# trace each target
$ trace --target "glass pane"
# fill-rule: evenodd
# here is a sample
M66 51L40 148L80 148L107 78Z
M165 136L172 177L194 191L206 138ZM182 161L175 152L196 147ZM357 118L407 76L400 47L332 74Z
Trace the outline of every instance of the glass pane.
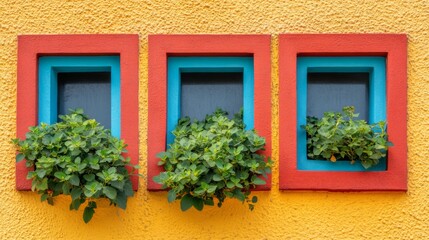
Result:
M203 120L207 114L214 112L216 108L221 108L229 113L229 117L233 117L235 113L239 112L243 105L243 73L231 72L233 73L205 73L200 72L196 73L181 73L181 117L188 116L192 119L196 119Z
M308 73L307 84L307 116L322 117L324 112L329 111L341 112L342 108L345 106L355 106L355 112L360 114L358 118L368 121L369 103L369 94L368 90L369 86L369 73Z
M109 128L111 127L111 80L110 72L76 72L71 73L58 73L57 79L58 79L58 115L67 114L69 109L82 108L84 109L85 114L101 123L104 127Z

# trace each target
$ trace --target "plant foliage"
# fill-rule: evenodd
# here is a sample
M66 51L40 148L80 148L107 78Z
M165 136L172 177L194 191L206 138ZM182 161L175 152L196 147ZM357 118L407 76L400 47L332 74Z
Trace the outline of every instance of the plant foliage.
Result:
M214 199L218 200L217 206L220 207L226 198L235 198L242 202L246 202L252 211L258 197L249 198L252 189L257 185L262 185L266 183L260 176L267 177L271 167L271 160L265 161L265 156L257 152L263 150L265 145L265 139L257 135L254 130L245 130L241 115L237 114L233 120L227 118L227 113L219 109L211 115L207 115L205 120L191 122L189 118L182 118L173 132L175 139L167 151L160 153L156 156L161 159L159 164L164 166L165 171L154 177L155 182L162 184L164 188L170 188L167 201L172 202L177 199L181 199L181 210L185 211L192 207L201 211L205 205L214 206Z
M32 190L38 192L41 196L41 201L46 201L53 206L53 197L63 194L71 196L70 210L78 210L81 205L87 202L83 216L85 223L90 221L97 206L94 200L100 198L106 198L115 206L125 209L128 197L133 196L133 192L129 173L125 167L128 165L134 169L139 168L130 164L130 159L122 156L126 151L126 145L123 141L112 136L110 132L93 119L89 119L83 113L83 109L77 109L66 115L60 116L61 121L51 125L42 123L38 126L31 127L24 140L14 139L13 143L17 146L19 154L15 157L18 162L26 158L26 167L34 166L35 170L29 172L27 178L32 180Z
M355 110L353 106L345 106L342 113L328 112L324 113L324 117L320 119L313 117L307 117L307 124L305 127L307 134L307 154L310 159L325 159L334 162L339 159L346 159L352 162L359 161L365 169L367 169L378 164L380 159L386 156L387 148L393 144L387 140L386 125L386 121L381 121L370 125L366 121L354 119L360 115L354 113Z

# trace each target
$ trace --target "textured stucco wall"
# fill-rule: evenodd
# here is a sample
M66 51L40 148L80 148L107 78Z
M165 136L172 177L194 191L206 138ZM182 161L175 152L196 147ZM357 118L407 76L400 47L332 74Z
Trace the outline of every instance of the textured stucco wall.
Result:
M62 1L56 0L16 1L0 0L0 185L0 239L127 239L131 238L148 239L316 239L327 238L350 239L429 239L429 175L427 164L429 133L429 24L429 2L424 0L392 1L335 0L329 1L280 1L276 0L254 1L244 0L148 1L84 0ZM276 164L273 173L273 190L257 193L260 200L252 213L243 205L230 200L221 208L207 208L202 213L194 210L182 213L178 204L167 204L165 192L154 193L145 191L145 181L140 181L140 189L130 201L127 211L110 208L106 202L101 202L92 222L86 225L81 219L82 212L72 212L68 210L69 198L59 198L54 207L40 203L38 195L31 192L16 192L15 187L15 170L14 149L9 140L15 136L17 40L17 34L73 34L78 33L138 33L140 37L139 107L140 111L140 162L143 175L146 167L147 117L147 54L148 50L147 35L155 33L174 34L222 33L227 34L272 34L272 99L273 159L278 160L278 33L408 33L408 91L408 123L408 147L409 189L407 193L282 192L278 190L278 168Z

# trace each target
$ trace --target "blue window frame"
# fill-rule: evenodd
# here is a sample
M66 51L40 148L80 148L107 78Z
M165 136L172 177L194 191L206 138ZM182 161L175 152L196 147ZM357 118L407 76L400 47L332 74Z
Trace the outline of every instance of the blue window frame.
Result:
M111 101L110 107L111 119L111 131L113 136L120 137L120 56L45 56L39 58L38 67L38 123L44 122L50 124L57 122L58 114L58 73L69 73L102 72L110 72L111 82L110 81Z
M180 103L181 99L181 73L195 73L199 72L208 73L221 73L219 72L228 73L235 72L243 74L243 119L247 129L254 129L254 90L253 57L168 57L168 75L167 79L168 83L167 106L167 144L173 143L174 136L171 132L174 130L181 115Z
M301 126L306 124L307 108L307 85L309 73L369 73L369 79L368 119L369 123L377 122L386 119L386 59L383 57L298 57L297 64L297 124L298 122L297 131L298 140L297 149L297 158L298 156L297 166L298 170L329 171L367 171L359 164L352 164L348 161L338 161L334 163L326 160L307 160L306 137L306 132ZM386 160L382 159L378 165L370 169L370 171L386 171Z

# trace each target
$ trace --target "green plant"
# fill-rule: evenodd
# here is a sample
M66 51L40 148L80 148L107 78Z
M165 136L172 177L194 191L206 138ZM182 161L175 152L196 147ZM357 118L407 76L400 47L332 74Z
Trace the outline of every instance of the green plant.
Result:
M360 115L354 113L355 110L353 106L345 106L342 113L328 112L324 113L324 117L320 119L313 117L307 117L307 125L304 126L307 133L307 154L310 159L325 159L334 162L338 159L343 159L350 160L352 164L358 159L363 167L367 169L379 163L380 159L386 156L387 148L393 144L387 140L386 125L386 121L381 121L370 125L366 121L354 119Z
M70 210L78 210L81 205L87 201L88 203L84 210L83 219L86 223L90 221L97 206L95 199L106 198L115 206L125 209L128 197L134 195L130 179L130 175L126 168L128 166L135 170L139 167L130 164L130 158L124 158L121 154L126 152L126 145L123 141L112 136L110 132L93 119L89 119L83 113L83 109L77 109L66 115L60 116L61 121L51 125L43 123L38 126L31 127L24 140L14 139L13 142L17 147L19 153L16 157L17 162L26 159L26 167L34 166L35 170L28 173L27 179L32 179L32 190L38 192L41 196L41 202L46 201L53 206L53 198L61 194L71 195Z
M262 185L266 183L260 176L268 177L265 175L270 172L271 160L265 161L264 155L257 153L265 147L265 139L257 135L254 130L245 130L241 114L236 115L233 120L228 119L225 112L218 109L211 115L207 115L205 120L192 122L187 118L180 119L177 126L173 132L175 139L167 151L160 153L156 156L161 159L159 164L164 166L165 171L154 177L155 182L162 184L164 188L170 188L167 201L171 202L177 199L181 199L181 210L185 211L192 207L201 211L205 205L214 206L214 199L218 199L218 207L220 207L226 198L235 198L242 202L246 202L252 211L258 197L248 198L254 185Z

